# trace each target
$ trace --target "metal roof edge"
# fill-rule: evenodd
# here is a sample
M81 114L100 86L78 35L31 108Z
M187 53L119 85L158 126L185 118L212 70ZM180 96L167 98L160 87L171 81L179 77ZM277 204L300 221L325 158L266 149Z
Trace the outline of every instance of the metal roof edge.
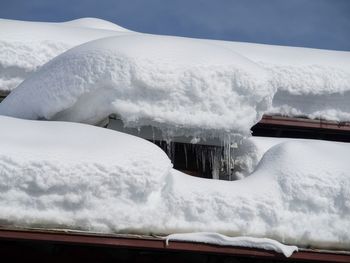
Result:
M27 229L8 229L2 228L0 231L0 240L25 241L60 243L76 245L99 246L135 249L158 250L170 252L192 252L210 254L260 258L261 259L268 259L292 261L317 262L334 262L341 263L350 262L350 252L344 251L330 251L318 250L302 249L298 252L294 253L291 257L287 258L280 254L273 251L242 247L223 246L199 243L176 241L171 241L167 246L163 238L154 236L133 235L127 234L106 234L65 230L49 230Z

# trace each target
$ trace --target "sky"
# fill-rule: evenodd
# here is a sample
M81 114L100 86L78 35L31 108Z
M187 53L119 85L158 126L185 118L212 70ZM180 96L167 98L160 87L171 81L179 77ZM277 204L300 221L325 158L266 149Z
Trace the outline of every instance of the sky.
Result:
M350 51L350 0L0 0L0 18L36 21L46 21L57 22L70 20L82 17L95 17L111 21L132 30L149 33L238 41L329 49Z

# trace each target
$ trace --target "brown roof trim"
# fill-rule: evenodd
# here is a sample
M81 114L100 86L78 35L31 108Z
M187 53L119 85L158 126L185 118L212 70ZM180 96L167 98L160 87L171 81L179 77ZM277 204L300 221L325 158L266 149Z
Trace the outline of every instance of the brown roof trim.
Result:
M325 129L327 130L350 131L350 122L340 122L321 120L315 120L304 118L285 117L281 116L272 116L264 115L262 119L258 124L262 124L285 126L305 128Z
M240 247L218 246L214 245L199 243L172 241L166 246L165 241L158 237L127 235L104 235L88 233L55 231L23 230L12 230L0 229L0 240L25 241L38 241L54 243L61 243L68 244L113 247L136 249L140 249L159 250L172 252L177 251L205 253L245 257L251 257L263 259L294 261L315 262L336 262L341 263L350 262L350 254L346 253L337 253L329 251L314 251L310 250L306 251L303 250L294 254L290 257L286 258L282 255L272 251Z

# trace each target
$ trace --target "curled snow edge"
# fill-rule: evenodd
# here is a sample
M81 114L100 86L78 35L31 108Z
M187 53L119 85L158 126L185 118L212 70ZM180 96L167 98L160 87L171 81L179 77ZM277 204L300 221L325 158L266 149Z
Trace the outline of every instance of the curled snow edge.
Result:
M298 247L294 246L285 245L275 240L267 238L245 237L247 236L229 237L218 233L204 232L198 232L194 233L186 233L172 234L164 237L167 247L169 245L169 241L182 241L203 243L219 245L224 246L233 246L254 248L258 248L267 250L271 250L279 253L283 253L285 257L290 257L293 253L298 251Z
M159 128L164 132L170 131L172 135L182 136L187 133L201 137L215 136L220 138L230 133L249 135L251 127L258 122L271 103L273 90L268 81L268 72L241 55L222 47L197 40L177 37L134 34L101 39L78 46L53 59L15 89L0 105L0 114L19 118L56 120L98 124L102 122L111 114L118 114L126 127L137 127L150 125Z

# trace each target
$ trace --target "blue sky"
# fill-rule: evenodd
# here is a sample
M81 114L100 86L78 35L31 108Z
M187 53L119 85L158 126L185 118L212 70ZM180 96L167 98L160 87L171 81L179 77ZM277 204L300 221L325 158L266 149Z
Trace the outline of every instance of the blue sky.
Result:
M83 17L96 17L108 20L133 30L150 33L230 40L273 44L344 50L350 51L350 0L0 0L0 18L41 21L63 21Z

